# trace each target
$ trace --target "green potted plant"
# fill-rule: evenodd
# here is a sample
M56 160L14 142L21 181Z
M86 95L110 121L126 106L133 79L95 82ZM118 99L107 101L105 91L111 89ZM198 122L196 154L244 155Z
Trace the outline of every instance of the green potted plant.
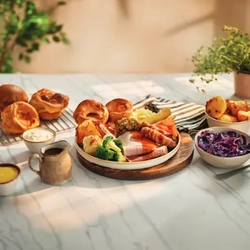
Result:
M250 39L249 35L236 27L224 26L223 30L226 35L225 37L216 37L212 45L210 46L203 46L199 48L192 58L192 62L194 65L194 69L193 71L194 75L200 76L201 80L208 83L214 80L217 80L217 75L221 73L229 73L233 72L234 74L235 95L245 98L250 98ZM193 78L189 81L194 82Z
M62 42L67 45L69 42L67 35L63 30L63 26L52 19L50 11L43 11L39 10L35 2L38 1L26 0L0 0L0 20L3 27L0 32L0 73L14 73L13 64L13 54L15 47L20 47L18 56L19 60L29 63L31 60L31 54L34 52L39 51L41 44L47 44L53 42ZM58 1L56 7L67 4L63 1Z

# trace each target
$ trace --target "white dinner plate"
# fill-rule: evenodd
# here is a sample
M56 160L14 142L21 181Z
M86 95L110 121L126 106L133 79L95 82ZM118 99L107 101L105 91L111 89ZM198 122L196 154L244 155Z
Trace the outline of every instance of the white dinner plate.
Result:
M83 150L77 143L75 139L76 151L86 160L97 165L109 168L123 170L134 170L143 169L155 166L160 164L168 160L174 156L177 152L180 146L180 135L178 135L178 142L175 148L168 153L162 156L152 159L144 161L136 162L119 162L103 160L88 154L85 152Z

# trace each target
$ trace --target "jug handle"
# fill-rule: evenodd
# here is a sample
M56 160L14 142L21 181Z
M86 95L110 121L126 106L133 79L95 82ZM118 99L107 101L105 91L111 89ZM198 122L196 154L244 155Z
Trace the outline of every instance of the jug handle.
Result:
M40 170L40 164L42 161L42 160L39 154L32 154L29 159L28 164L30 169L39 176L40 176L41 178L40 173L41 168ZM33 161L36 159L38 159L39 163L39 171L33 168Z

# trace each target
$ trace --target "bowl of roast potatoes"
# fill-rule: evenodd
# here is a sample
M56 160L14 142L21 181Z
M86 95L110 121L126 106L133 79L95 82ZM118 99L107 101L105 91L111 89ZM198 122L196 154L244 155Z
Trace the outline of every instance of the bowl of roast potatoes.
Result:
M235 100L226 99L221 96L215 96L207 101L205 105L205 113L207 121L209 127L224 127L236 129L240 131L247 132L250 128L250 108L249 103L245 100L233 101Z

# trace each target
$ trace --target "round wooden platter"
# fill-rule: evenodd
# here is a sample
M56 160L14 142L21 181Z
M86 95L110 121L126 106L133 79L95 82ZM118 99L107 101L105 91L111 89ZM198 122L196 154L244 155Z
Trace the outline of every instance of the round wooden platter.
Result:
M193 156L194 147L193 145L193 141L190 135L186 133L180 133L181 137L180 147L176 154L172 158L167 161L163 163L149 168L136 170L119 170L100 166L92 163L86 160L77 152L78 159L83 166L89 170L97 174L107 177L115 179L126 180L145 180L158 178L173 174L181 170L187 166L191 163Z

